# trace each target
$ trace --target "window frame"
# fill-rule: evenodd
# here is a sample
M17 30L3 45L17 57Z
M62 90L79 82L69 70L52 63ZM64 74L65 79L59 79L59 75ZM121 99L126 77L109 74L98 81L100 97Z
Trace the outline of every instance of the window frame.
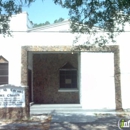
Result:
M68 64L66 63L67 64L60 69L59 70L59 88L58 92L78 92L79 91L78 88L78 73L77 69L73 67L69 68L65 68L65 66ZM68 85L68 87L64 87L61 86L61 80L62 80L64 81L63 86L65 86L66 85L67 86L67 85L65 82L65 78L66 80L68 76L68 79L71 79L71 83L70 84L71 84L69 88L69 86L70 85ZM74 85L74 84L76 84L75 88ZM61 73L65 72L64 73L64 74ZM75 73L76 74L73 73L74 71ZM62 77L62 79L60 78Z
M8 84L9 80L9 64L7 60L2 56L0 56L0 85Z

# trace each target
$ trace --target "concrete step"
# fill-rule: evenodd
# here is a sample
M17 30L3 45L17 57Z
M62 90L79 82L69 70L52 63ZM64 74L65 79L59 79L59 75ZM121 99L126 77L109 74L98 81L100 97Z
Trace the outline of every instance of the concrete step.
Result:
M33 115L38 114L48 114L53 112L56 113L72 113L70 114L74 113L75 115L75 113L91 115L92 113L92 115L97 113L97 114L101 113L102 114L113 114L118 113L113 109L95 109L97 110L91 109L83 109L81 105L79 104L32 104L34 105L30 106L30 113L31 115L35 114Z
M31 116L33 114L48 114L52 113L53 114L53 111L55 112L54 113L72 113L70 114L75 113L85 113L83 111L79 110L80 111L76 110L41 110L42 111L30 111Z
M43 108L63 108L61 107L66 108L81 108L83 107L79 104L35 104L31 105L31 108L40 108L38 107Z
M80 109L82 110L67 110L63 109L65 110L37 110L39 111L35 110L30 111L31 116L32 115L35 115L40 114L38 115L45 114L57 114L55 113L59 114L61 113L68 114L82 114L91 115L106 114L111 114L115 115L116 114L120 114L120 112L110 111L111 112L103 111L91 111Z
M41 114L52 113L50 112L55 111L57 113L72 113L73 112L74 113L83 111L82 110L82 108L80 104L33 104L30 108L30 114Z
M50 108L42 108L38 107L40 108L31 108L30 110L34 111L47 110L82 110L82 108L64 108L66 107L62 108L64 107L58 108L52 108L54 107Z

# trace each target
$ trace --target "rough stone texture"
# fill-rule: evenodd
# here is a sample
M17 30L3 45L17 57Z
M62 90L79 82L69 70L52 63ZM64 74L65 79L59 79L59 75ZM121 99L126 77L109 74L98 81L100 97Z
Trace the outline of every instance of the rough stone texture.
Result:
M25 119L26 117L26 113L25 108L0 108L0 119L10 119L14 120L17 119L15 120L20 119Z
M27 68L27 52L28 52L26 48L25 46L25 48L21 50L21 60L22 64L21 69L21 85L26 86L25 93L25 113L24 117L29 117L30 115L30 111L29 96L29 90L27 86L28 86L27 83L28 83L27 78L27 71L28 73Z
M81 53L82 51L97 52L113 52L114 54L114 58L115 62L114 60L115 72L115 91L116 103L115 101L116 105L116 109L118 110L122 109L122 105L121 92L120 75L120 66L119 49L118 45L110 45L112 46L108 46L101 48L103 47L93 47L88 50L89 49L85 48L87 49L78 48L78 50L72 48L72 46L23 46L22 49L22 67L21 71L22 69L21 83L26 86L27 86L27 51L30 51L41 52L39 51L50 52L48 51L53 52L62 52L66 51L65 52L69 51L69 52L73 50L79 52L79 49L80 49Z
M50 121L51 123L52 116L44 116L45 117L43 118L35 117L35 118L23 120L4 120L6 119L0 120L0 129L5 130L49 130L50 128ZM40 116L40 117L44 117L42 116Z
M121 96L122 98L121 93L121 88L120 73L120 65L119 67L120 63L119 50L119 49L118 47L115 51L114 58L114 64L115 72L114 70L115 74L114 72L115 82L115 88L116 96L115 94L116 101L115 99L116 103L116 109L119 110L123 110L122 107L122 100Z
M21 69L21 85L26 86L27 86L27 49L26 48L22 48L21 57L22 55L21 60L22 64Z
M33 87L34 99L34 103L48 104L61 103L79 103L79 93L77 92L58 92L59 86L60 88L59 79L59 70L65 63L69 62L76 68L78 68L78 58L77 54L72 54L68 53L66 54L34 54L33 59Z
M2 56L0 56L0 63L8 63L8 61Z
M27 89L29 88L25 89L25 117L28 117L26 118L30 117L30 109L29 96L29 89Z

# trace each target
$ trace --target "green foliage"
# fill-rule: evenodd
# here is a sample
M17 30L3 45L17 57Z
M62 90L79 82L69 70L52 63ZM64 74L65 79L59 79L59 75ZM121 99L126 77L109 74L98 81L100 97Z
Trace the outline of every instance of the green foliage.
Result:
M2 33L5 37L6 33L7 35L11 35L11 33L9 31L10 27L9 26L10 17L14 14L18 14L18 13L22 12L22 7L24 6L28 6L33 2L36 0L0 0L0 34Z
M38 23L40 24L35 23L33 27L35 28L36 27L44 26L45 25L49 25L50 23L51 22L47 21L44 23Z
M107 35L108 35L108 39L111 39L113 43L114 41L115 33L119 33L123 31L124 31L124 24L125 22L129 22L130 23L129 17L130 15L130 0L55 0L53 1L57 4L59 4L64 8L65 8L69 9L69 13L70 19L72 22L71 27L73 32L89 33L90 35L93 34L93 35L97 34L97 29L93 28L95 27L97 27L103 32L108 32ZM104 42L103 37L99 40L101 41L96 40L96 42ZM121 28L120 28L116 25L120 25L123 27ZM105 42L107 42L106 39Z
M59 18L57 21L57 18L54 22L54 23L58 23L64 21L64 19L63 18Z
M47 21L43 24L46 25L51 24L49 23L51 22Z
M111 39L112 42L114 42L114 37L119 33L124 31L124 23L126 22L130 22L129 17L130 19L130 0L53 0L55 4L59 4L64 8L70 9L69 10L69 16L70 16L72 32L88 33L90 36L93 35L98 34L100 30L100 32L107 32L107 38L100 36L99 38L95 38L95 44L103 45L107 43L109 41L106 39ZM7 34L9 34L9 28L8 21L9 23L9 18L12 14L16 14L22 11L22 6L25 5L29 5L36 0L20 0L19 2L16 0L0 0L0 33ZM49 24L48 20L47 22L39 24L35 24L34 28L35 27ZM64 20L60 17L59 19L54 21L54 23L60 22ZM87 41L86 39L86 44L89 44L89 40ZM120 29L118 26L116 25L120 25ZM99 31L96 31L98 27Z
M49 25L51 23L48 21L44 22L46 23L34 24L33 28L34 27L38 27L46 25ZM60 18L57 20L58 19L54 20L54 23L58 23L64 21L64 19L62 18Z
M5 0L0 0L0 33L5 34L3 35L7 34L10 35L9 31L9 27L8 22L10 21L9 18L12 14L16 14L22 11L21 9L21 5L17 5L14 0L10 0L4 1Z
M51 23L48 21L44 22L46 23L34 24L33 28L34 27L38 27L46 25L49 25Z

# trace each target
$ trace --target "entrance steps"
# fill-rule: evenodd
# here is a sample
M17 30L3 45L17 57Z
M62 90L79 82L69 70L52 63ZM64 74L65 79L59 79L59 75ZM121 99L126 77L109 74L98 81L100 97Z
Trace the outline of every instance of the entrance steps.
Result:
M82 111L83 111L82 106L79 104L34 104L30 106L30 114L47 114L53 112L51 111L58 113L77 113L78 111L78 113Z
M89 115L104 114L114 114L114 115L118 113L119 112L117 112L113 109L99 109L101 110L97 109L99 110L89 109L83 109L81 105L79 104L32 104L30 107L30 115L39 115L43 114L58 113L64 113L68 114L66 113L70 114L68 113L73 114L85 114Z

